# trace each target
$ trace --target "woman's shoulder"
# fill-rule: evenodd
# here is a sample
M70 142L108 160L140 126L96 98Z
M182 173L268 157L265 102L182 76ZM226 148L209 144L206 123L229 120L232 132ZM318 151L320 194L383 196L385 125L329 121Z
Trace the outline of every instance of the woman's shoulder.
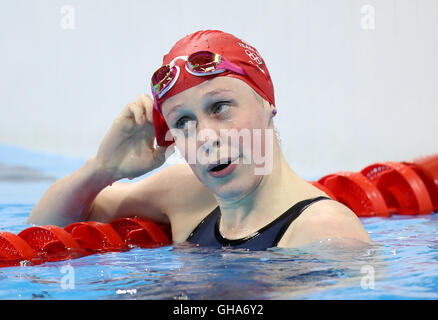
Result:
M330 199L325 199L314 203L304 210L300 216L291 224L278 245L280 247L297 247L327 239L344 238L354 239L369 243L373 243L363 226L360 220L352 210L340 202Z
M184 163L185 164L175 164L165 168L159 177L157 177L162 184L166 186L167 192L166 191L167 205L166 210L168 215L173 216L174 212L189 211L193 211L198 208L202 208L208 206L217 205L216 199L213 194L195 175L189 165Z
M172 228L172 233L175 241L179 242L185 240L189 234L205 216L207 216L218 204L214 195L195 175L189 165L185 164L175 164L163 169L160 175L156 177L162 184L167 186L166 191L163 195L162 206L163 210L169 218Z

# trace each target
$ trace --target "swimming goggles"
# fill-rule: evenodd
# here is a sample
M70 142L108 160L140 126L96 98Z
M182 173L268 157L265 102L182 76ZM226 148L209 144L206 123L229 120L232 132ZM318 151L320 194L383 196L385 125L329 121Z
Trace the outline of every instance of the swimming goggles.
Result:
M159 99L167 92L171 89L178 79L180 73L180 69L176 64L175 66L176 61L180 59L185 61L185 67L186 71L195 76L207 76L222 73L226 71L231 71L242 75L246 75L245 71L240 67L232 63L220 55L209 51L199 51L187 56L180 56L173 59L170 63L159 68L153 75L151 81L152 92L156 99L155 100ZM153 106L161 113L156 102Z

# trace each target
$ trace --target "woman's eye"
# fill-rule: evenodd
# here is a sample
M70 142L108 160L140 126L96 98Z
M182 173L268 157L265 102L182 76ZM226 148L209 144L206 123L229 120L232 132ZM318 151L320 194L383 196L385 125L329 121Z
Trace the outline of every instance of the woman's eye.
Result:
M213 113L220 113L229 108L229 104L228 102L220 101L222 102L218 102L213 105Z
M181 118L177 121L176 122L174 126L175 128L180 129L185 129L185 125L186 126L188 122L188 118L187 117L183 117Z
M225 112L229 109L230 105L230 102L226 101L221 101L213 104L211 108L211 112L214 114L220 114ZM174 127L178 129L183 129L183 130L187 129L187 126L190 120L190 118L185 116L183 116L174 123Z

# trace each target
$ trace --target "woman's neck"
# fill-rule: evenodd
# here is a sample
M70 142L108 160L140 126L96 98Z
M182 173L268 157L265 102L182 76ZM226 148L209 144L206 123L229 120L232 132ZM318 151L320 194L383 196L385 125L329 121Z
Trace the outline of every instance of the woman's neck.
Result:
M295 203L307 196L306 191L310 196L309 188L306 188L309 184L295 173L290 167L286 161L277 142L275 142L273 152L274 156L272 170L270 174L262 176L260 183L248 194L242 198L233 200L217 198L221 211L221 218L220 229L222 234L229 239L244 237L258 230L279 216L288 209Z

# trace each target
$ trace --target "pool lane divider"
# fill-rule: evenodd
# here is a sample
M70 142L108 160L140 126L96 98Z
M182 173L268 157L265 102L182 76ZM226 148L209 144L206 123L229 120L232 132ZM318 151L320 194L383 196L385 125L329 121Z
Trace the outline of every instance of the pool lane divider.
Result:
M342 203L348 207L360 217L365 217L377 215L384 216L389 216L389 210L381 193L375 185L363 175L358 172L339 172L327 175L317 181L330 190L335 197L334 199Z
M318 187L333 199L342 203L348 207L359 217L389 217L394 214L407 215L430 214L438 210L438 154L416 158L410 161L399 162L391 161L374 163L357 172L342 171L324 176L317 181L311 183Z
M109 223L104 223L93 221L79 222L73 223L63 228L54 225L36 226L25 229L16 235L10 232L0 232L0 267L31 265L36 265L47 262L72 259L98 253L122 251L129 250L134 247L153 248L172 244L171 226L155 223L147 219L135 217L117 219Z
M173 242L170 225L156 223L148 219L137 217L118 218L110 223L103 223L94 221L78 222L73 223L63 228L52 225L29 227L16 235L8 231L0 232L0 267L27 265L37 265L45 262L72 259L98 253L130 250L134 247L151 248L169 245ZM327 175L316 181L308 181L313 185L325 192L329 197L342 203L348 207L359 217L389 217L393 214L409 215L420 214L429 214L438 210L438 154L413 159L412 161L398 162L391 161L374 163L357 172L342 171Z

